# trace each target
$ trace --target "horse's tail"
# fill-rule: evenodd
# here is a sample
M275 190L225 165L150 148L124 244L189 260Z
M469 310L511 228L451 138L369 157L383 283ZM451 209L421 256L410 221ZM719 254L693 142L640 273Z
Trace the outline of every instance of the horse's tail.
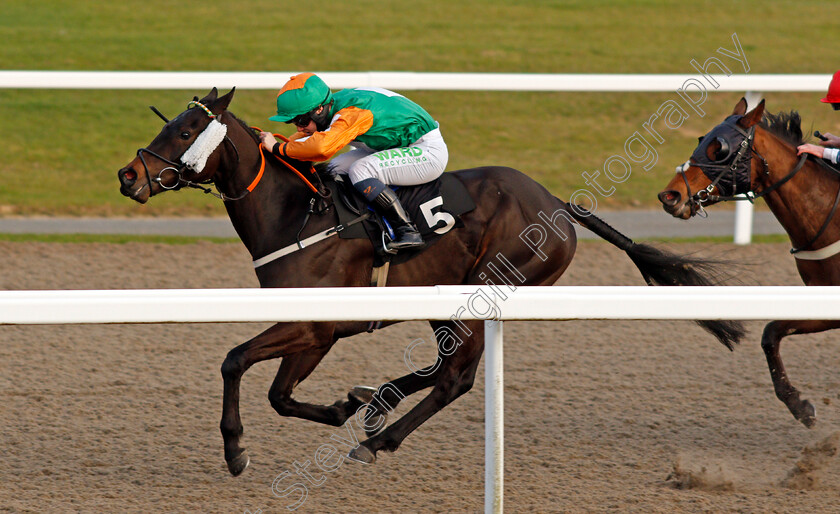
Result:
M643 244L636 243L587 210L580 207L566 204L566 210L580 224L602 238L626 252L649 285L680 286L700 286L719 285L720 281L715 278L715 261L698 258L680 256ZM743 323L735 321L701 320L696 322L712 334L731 351L746 333Z

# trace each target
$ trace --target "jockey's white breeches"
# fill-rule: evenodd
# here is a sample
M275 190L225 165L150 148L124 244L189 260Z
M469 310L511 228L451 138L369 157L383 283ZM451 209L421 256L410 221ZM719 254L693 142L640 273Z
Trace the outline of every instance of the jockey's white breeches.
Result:
M335 173L347 175L353 184L373 177L388 185L405 186L423 184L437 179L445 170L448 160L448 150L439 129L434 129L406 147L378 151L374 151L363 145L332 158L329 165Z

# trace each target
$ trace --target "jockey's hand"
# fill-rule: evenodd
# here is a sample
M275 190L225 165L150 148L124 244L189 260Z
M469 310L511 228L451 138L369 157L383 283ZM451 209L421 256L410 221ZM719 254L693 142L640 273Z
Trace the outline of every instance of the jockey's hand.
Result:
M277 141L271 132L260 132L259 138L260 138L262 145L267 151L271 152L273 148Z
M840 137L834 135L829 133L823 134L826 139L825 141L819 141L819 145L826 147L836 148L840 147Z
M821 158L823 157L825 149L821 146L819 146L812 144L802 144L797 149L797 155L802 155L803 153L807 153L815 156ZM828 134L825 135L828 136Z

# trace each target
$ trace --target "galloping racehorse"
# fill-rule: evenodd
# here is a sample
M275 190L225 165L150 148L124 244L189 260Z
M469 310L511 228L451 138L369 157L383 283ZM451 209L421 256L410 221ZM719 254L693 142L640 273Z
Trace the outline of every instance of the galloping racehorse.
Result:
M155 110L167 123L148 147L138 150L137 157L117 173L123 194L141 203L166 190L214 183L236 230L254 260L260 287L368 287L375 253L369 240L328 238L275 260L263 258L308 236L328 231L338 224L333 209L312 206L332 203L319 197L320 189L305 181L312 163L284 162L262 153L256 133L227 110L235 91L218 98L215 87L205 98L191 102L187 109L171 121ZM713 282L703 274L709 262L681 258L631 241L583 209L565 203L519 171L502 167L481 167L452 173L464 186L478 207L461 216L463 227L451 231L418 256L392 268L388 286L485 284L489 280L498 285L552 285L570 265L576 246L573 219L626 252L649 284L676 285L707 285ZM253 364L268 359L283 358L269 394L271 404L280 415L299 417L338 427L367 403L364 419L374 421L366 439L350 453L351 458L371 464L378 450L395 451L407 435L438 411L471 388L483 348L482 321L454 319L430 322L439 344L437 363L386 383L377 390L353 389L346 400L329 406L297 402L291 397L295 386L308 377L337 340L368 330L367 322L313 322L279 323L230 351L220 368L225 382L221 426L228 468L234 476L244 471L250 459L240 445L243 429L239 412L239 388L241 376ZM378 433L387 412L394 409L402 397L432 386L432 392L397 421ZM729 348L743 336L743 327L733 322L699 321ZM521 235L531 229L542 235L523 239Z
M764 100L752 111L746 113L747 103L742 98L729 117L702 138L689 161L677 168L677 174L658 196L665 210L675 217L688 219L716 202L737 199L734 195L746 194L750 200L762 197L788 234L799 273L806 286L840 285L840 222L835 216L840 198L840 172L818 159L797 157L797 147L803 143L800 116L795 111L773 115L764 112ZM800 398L800 393L790 382L780 356L780 340L787 335L814 333L840 327L839 320L792 320L770 322L764 329L761 342L769 367L776 395L798 420L810 428L816 423L815 407L811 402Z

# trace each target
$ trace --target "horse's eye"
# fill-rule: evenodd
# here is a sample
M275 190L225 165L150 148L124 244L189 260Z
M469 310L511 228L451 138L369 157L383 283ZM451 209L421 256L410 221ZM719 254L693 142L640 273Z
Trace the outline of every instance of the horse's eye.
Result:
M185 131L180 134L181 139L185 140L189 140L191 136L191 134L190 133Z
M718 154L720 150L720 146L718 142L712 141L706 148L706 156L709 160L713 162L718 160Z
M714 141L710 142L706 149L706 154L710 161L715 162L719 162L724 160L730 156L730 147L728 141L721 137L717 137Z
M729 142L725 139L718 137L716 140L717 145L716 146L713 159L716 161L721 161L729 157L730 153L730 149Z

